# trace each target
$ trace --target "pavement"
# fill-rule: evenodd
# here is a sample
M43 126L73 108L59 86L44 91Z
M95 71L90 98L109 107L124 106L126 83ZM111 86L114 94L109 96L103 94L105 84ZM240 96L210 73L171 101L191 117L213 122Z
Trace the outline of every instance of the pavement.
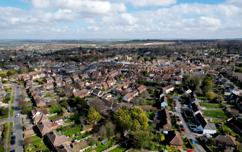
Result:
M178 102L176 102L177 108L177 112L176 112L180 117L181 121L182 119L182 124L184 127L186 131L185 130L184 134L188 139L192 138L193 139L195 143L193 144L194 146L194 151L197 152L206 152L202 145L200 143L196 138L196 133L192 132L185 120L182 113L182 107L180 101L182 100L178 97L175 97L173 98L178 100Z
M14 145L8 146L12 148L11 150L15 149L15 152L23 152L23 134L22 127L20 119L20 117L16 118L15 115L21 112L20 108L18 108L19 93L21 88L17 88L18 85L13 83L11 83L15 88L15 100L14 104L10 104L10 108L12 106L14 106L14 116L12 117L10 117L10 114L8 118L1 121L0 120L0 124L2 124L6 122L13 122L13 131L15 131L16 140ZM11 103L11 100L10 101Z

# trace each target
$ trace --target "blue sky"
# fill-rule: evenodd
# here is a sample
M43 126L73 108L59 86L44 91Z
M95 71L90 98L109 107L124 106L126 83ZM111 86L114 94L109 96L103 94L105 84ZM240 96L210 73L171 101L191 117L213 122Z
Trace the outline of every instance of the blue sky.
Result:
M198 39L203 38L208 39L241 38L242 34L242 0L165 0L2 0L0 3L0 39L84 39L97 38L112 39L110 38L121 39L168 39L172 38L177 39L183 38Z

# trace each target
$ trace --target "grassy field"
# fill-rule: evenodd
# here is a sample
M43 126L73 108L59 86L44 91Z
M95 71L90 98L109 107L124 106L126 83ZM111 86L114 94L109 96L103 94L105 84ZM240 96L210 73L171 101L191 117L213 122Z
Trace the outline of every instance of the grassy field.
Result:
M224 114L223 111L219 110L211 110L207 111L204 111L204 113L206 117L219 118L227 118L227 115Z
M120 146L108 152L125 152L123 151L127 150L127 148L122 146Z
M59 115L55 115L48 118L52 119L51 120L59 117L63 117Z
M12 105L13 104L15 100L15 96L13 94L11 101Z
M8 142L10 145L11 141L12 134L13 128L13 122L10 122L9 131L9 135Z
M27 44L0 44L0 48L1 46L6 47L19 46L23 46Z
M216 105L206 104L201 104L201 106L208 108L221 108L221 106L220 105Z
M173 96L178 97L178 93L177 93Z
M50 110L50 114L56 113L57 112L61 109L63 108L61 107L56 107L58 108L54 108Z
M56 129L57 132L62 132L62 134L64 134L66 136L70 136L74 134L80 133L82 131L82 127L79 125L68 125L70 126L66 126L61 128Z
M13 117L14 111L14 106L11 106L10 111L10 117Z
M67 123L72 122L74 120L78 120L80 118L77 116L73 116L69 118L64 122Z

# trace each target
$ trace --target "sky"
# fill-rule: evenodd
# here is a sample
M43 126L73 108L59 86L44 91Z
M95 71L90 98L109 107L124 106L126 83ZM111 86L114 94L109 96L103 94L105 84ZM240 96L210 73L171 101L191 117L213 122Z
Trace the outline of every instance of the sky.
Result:
M219 39L242 38L242 0L0 0L0 39Z

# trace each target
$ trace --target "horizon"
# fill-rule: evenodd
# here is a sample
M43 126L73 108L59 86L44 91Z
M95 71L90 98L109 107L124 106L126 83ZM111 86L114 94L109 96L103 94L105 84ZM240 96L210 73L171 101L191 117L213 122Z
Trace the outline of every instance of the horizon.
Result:
M116 40L150 39L173 40L194 40L237 39L241 39L242 29L242 0L215 0L213 1L205 0L151 0L65 0L13 0L9 1L0 1L0 39L3 40L63 40L91 40L98 39L105 40L109 39Z

